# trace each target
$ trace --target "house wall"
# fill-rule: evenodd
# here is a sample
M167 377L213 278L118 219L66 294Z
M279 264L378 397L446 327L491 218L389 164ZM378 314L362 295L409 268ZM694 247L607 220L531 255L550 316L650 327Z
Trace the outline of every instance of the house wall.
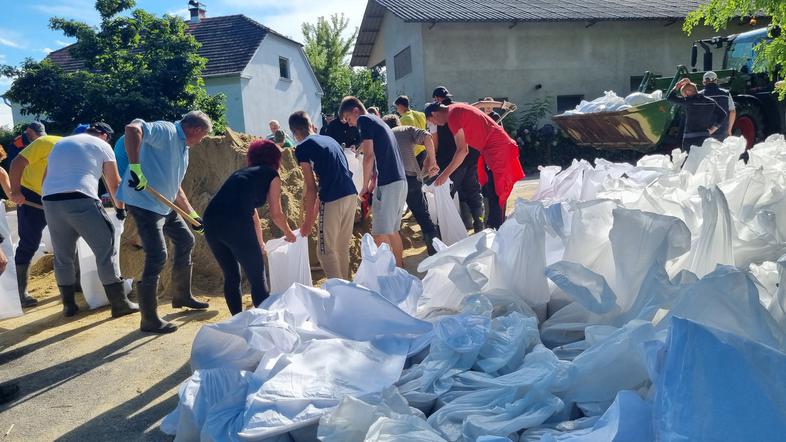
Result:
M225 102L227 111L226 116L228 126L235 131L242 132L246 131L243 105L242 82L239 73L231 76L213 77L204 78L205 87L208 94L213 95L222 93L227 97Z
M381 49L384 53L386 66L388 101L389 107L393 107L393 103L399 95L406 95L412 99L413 107L420 108L425 102L426 93L425 89L426 85L424 81L425 69L423 61L425 57L424 51L422 25L418 23L406 23L390 13L386 13L377 41L384 40ZM401 50L410 47L412 64L412 72L399 79L396 78L394 58ZM372 55L378 52L376 47L381 45L376 43Z
M398 82L392 75L388 75L389 98L394 99L398 90L405 90L419 109L419 103L431 100L430 94L435 86L444 85L461 101L471 102L486 96L505 98L521 106L537 98L548 96L553 98L553 108L556 113L556 98L561 95L583 95L585 99L594 99L610 89L624 95L630 92L631 76L641 76L648 70L665 75L672 75L678 64L690 64L690 44L695 39L720 34L708 29L699 29L690 37L683 33L680 21L669 25L665 22L600 22L588 27L586 22L566 23L520 23L510 29L511 24L462 24L440 23L432 27L428 24L408 24L386 12L385 26L396 31L384 32L385 45L404 46L409 42L413 42L413 62L422 67L413 70L413 78ZM722 34L750 31L750 26L732 26ZM393 60L391 52L386 50L387 64L389 71ZM422 58L414 59L415 53L422 53Z
M307 111L317 126L321 126L321 90L312 72L302 48L298 44L269 33L262 42L257 52L243 73L242 92L243 111L245 120L245 132L255 135L266 136L270 133L268 122L273 119L280 121L284 129L288 132L287 123L290 114L299 110ZM289 59L291 80L280 78L279 63L279 56Z

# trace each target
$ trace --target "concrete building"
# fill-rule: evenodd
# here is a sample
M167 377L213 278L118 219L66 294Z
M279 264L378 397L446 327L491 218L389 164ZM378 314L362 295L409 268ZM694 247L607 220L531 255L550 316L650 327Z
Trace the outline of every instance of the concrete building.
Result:
M447 2L440 0L369 0L359 32L351 62L355 66L386 66L390 105L399 94L406 94L420 107L431 98L433 87L445 85L458 100L471 102L489 96L523 105L540 97L551 96L555 114L573 108L582 99L594 99L610 89L624 96L637 86L646 70L663 75L673 75L678 64L689 65L692 40L718 34L707 28L697 30L689 37L681 30L685 16L702 2L693 0L664 0L659 2L603 0L488 0L481 2L462 0ZM729 34L751 30L750 26L733 25L723 32Z
M292 112L302 110L308 112L316 123L321 122L321 99L323 92L309 63L301 44L278 33L243 15L216 17L206 17L204 6L192 7L189 31L202 45L199 54L208 60L202 73L207 92L211 94L224 93L226 97L228 125L234 130L264 137L269 134L268 121L275 119L285 123ZM79 70L82 66L81 61L71 58L69 46L50 53L49 58L66 70ZM19 105L14 105L15 118L25 118L29 120L30 116L20 116Z

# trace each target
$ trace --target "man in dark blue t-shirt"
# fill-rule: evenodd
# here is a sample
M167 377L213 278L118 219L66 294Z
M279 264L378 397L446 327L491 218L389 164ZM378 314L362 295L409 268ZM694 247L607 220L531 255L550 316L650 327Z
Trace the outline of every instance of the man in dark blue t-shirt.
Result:
M349 253L357 204L357 194L343 149L335 140L327 136L315 134L310 116L302 111L298 111L289 116L289 127L298 144L295 148L295 155L303 171L305 187L304 200L304 221L300 228L302 236L309 236L319 212L318 237L318 258L327 277L349 279ZM318 199L315 173L319 180Z
M365 197L374 187L373 181L376 176L376 186L372 208L372 233L378 245L384 242L389 244L395 256L398 266L403 266L403 245L399 233L407 191L407 183L403 164L396 139L390 128L377 116L368 114L362 102L354 97L348 97L343 100L339 109L339 117L350 125L358 127L361 141L360 147L364 155L363 166L363 185L360 197ZM373 172L376 160L376 174Z

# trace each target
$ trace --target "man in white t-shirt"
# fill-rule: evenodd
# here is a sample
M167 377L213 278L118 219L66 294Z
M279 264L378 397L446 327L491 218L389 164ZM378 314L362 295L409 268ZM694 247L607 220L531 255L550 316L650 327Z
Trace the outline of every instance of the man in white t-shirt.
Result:
M52 240L55 258L54 269L63 304L63 312L66 317L74 316L78 310L75 300L75 284L74 258L78 239L83 238L95 255L99 276L111 305L112 317L118 317L137 312L139 307L128 300L124 292L122 280L115 265L114 228L102 206L98 193L99 181L103 175L108 190L117 207L116 217L122 220L126 217L123 203L118 203L115 197L120 181L113 149L107 142L114 133L110 125L100 122L91 124L85 133L64 138L55 144L49 156L49 162L43 184L42 201Z

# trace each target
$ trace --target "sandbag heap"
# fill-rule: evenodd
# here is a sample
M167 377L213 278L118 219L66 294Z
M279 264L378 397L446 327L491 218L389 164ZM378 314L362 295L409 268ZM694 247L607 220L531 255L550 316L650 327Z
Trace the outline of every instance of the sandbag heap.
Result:
M354 281L329 280L322 289L295 285L258 308L201 329L192 348L193 375L180 387L178 408L163 421L161 429L178 440L373 441L529 441L780 440L786 427L786 352L786 139L776 135L751 149L747 165L738 160L746 140L732 137L722 143L709 139L689 152L644 157L637 165L578 161L567 169L541 168L540 189L533 201L516 201L515 214L496 232L488 229L449 246L437 243L439 253L423 261L418 270L427 272L423 282L395 266L391 251L364 237L362 262Z
M627 110L635 107L662 100L664 95L660 89L648 94L641 92L634 92L625 97L620 97L613 91L606 91L603 96L591 101L582 100L578 106L574 109L564 112L563 115L589 114L593 113L614 112Z

